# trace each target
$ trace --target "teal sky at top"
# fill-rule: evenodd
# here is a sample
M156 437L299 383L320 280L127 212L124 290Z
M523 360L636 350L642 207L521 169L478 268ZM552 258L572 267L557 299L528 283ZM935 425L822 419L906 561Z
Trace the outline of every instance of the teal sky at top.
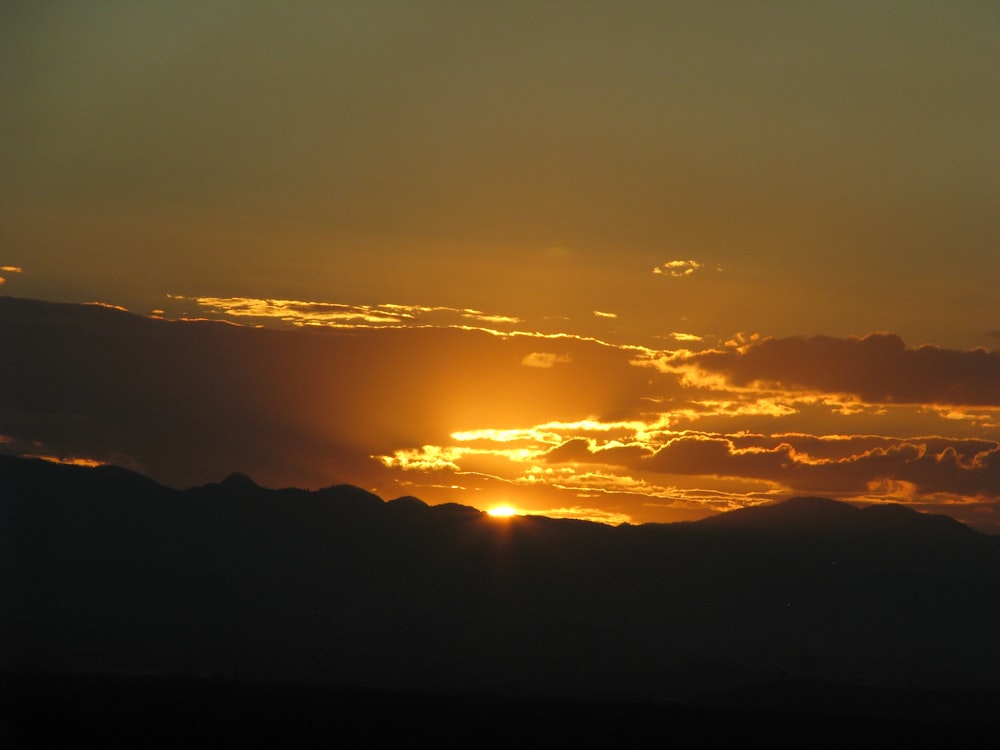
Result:
M2 293L72 301L99 299L147 312L170 294L453 305L536 319L558 317L577 332L644 339L676 331L724 337L741 330L769 335L899 333L911 344L998 347L1000 259L1000 4L988 2L201 2L4 3L0 19L0 264L24 268L7 275ZM687 279L652 274L652 267L681 258L705 264Z

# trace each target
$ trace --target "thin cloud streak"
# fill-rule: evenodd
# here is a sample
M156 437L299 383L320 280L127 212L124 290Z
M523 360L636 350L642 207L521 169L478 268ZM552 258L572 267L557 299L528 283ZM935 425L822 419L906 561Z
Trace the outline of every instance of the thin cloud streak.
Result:
M520 360L522 364L528 367L544 368L545 369L553 367L559 364L567 364L573 360L568 354L559 354L548 352L532 352Z

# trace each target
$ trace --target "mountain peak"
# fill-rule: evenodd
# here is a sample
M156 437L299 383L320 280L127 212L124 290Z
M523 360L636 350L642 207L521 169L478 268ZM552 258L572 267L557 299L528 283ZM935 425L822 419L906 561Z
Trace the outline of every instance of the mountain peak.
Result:
M421 509L429 507L426 502L414 496L406 495L388 501L387 504L399 508Z
M224 479L220 484L221 487L234 490L245 489L258 489L259 487L247 474L240 472L233 472Z
M822 528L833 524L840 525L855 519L858 511L855 507L844 502L821 497L800 496L774 503L743 508L707 518L697 522L708 526L755 529L766 528L811 527Z
M696 523L709 527L761 532L851 533L862 531L912 536L929 534L951 536L975 533L972 529L949 517L923 513L898 504L876 504L861 508L843 501L811 496L799 496L775 503L744 508L704 519Z

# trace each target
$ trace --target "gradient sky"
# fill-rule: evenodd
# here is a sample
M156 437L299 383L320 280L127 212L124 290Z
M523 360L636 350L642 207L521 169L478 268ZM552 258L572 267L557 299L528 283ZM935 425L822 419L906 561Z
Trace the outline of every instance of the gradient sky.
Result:
M199 317L283 329L290 339L321 327L326 358L363 338L356 378L329 381L364 433L318 426L332 417L287 403L285 427L300 429L297 469L267 464L268 444L206 459L197 471L155 466L154 450L111 430L99 446L36 426L56 412L10 400L0 432L16 450L106 461L113 455L172 483L216 480L238 468L265 482L314 486L339 480L398 494L619 521L676 520L805 491L864 502L891 500L948 512L988 529L1000 519L1000 147L1000 4L981 2L299 2L4 3L0 20L0 293L59 302L102 302L168 321ZM389 368L421 373L386 398L372 390ZM303 391L292 370L268 381L293 393ZM273 373L274 364L250 357L241 363Z

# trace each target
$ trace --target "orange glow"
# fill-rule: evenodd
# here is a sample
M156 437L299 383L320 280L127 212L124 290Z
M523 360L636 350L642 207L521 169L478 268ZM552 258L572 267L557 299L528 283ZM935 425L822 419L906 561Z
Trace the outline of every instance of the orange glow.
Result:
M509 505L499 505L501 506L496 506L487 510L488 515L495 518L509 518L519 514L515 508Z
M79 457L65 457L53 455L30 454L26 453L23 457L30 458L37 458L48 462L69 465L88 467L92 468L106 465L106 462L94 459Z

